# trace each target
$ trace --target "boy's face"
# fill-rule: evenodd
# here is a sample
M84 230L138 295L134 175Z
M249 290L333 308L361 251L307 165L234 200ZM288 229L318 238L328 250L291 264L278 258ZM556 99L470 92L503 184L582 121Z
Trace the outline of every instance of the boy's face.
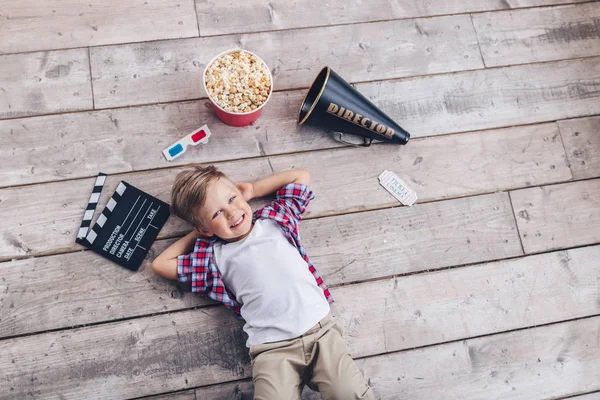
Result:
M199 211L201 220L203 224L203 229L197 229L201 234L209 237L215 235L224 240L231 242L239 240L248 235L252 228L252 212L250 206L244 199L240 191L232 182L227 179L218 179L211 182L208 187L206 201Z

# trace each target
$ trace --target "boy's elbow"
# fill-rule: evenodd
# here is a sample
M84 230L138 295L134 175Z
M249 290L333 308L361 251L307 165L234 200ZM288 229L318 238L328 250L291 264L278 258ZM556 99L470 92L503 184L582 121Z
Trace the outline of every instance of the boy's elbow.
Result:
M165 278L172 279L177 279L176 270L176 266L174 267L167 262L158 258L152 262L151 266L154 273Z
M298 183L306 185L310 185L310 175L309 171L304 169L297 170L299 175L296 181L296 183Z
M151 265L154 273L162 276L162 270L161 266L162 266L160 261L158 258L154 260Z
M159 274L160 268L159 260L157 259L156 259L151 263L152 269L152 271L157 274Z

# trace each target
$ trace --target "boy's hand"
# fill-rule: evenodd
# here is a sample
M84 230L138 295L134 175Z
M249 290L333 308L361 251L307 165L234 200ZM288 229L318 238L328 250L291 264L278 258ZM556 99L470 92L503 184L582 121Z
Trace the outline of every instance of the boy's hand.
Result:
M236 185L242 194L243 197L245 201L248 201L254 198L254 187L252 183L242 182L241 183L237 183Z
M274 193L282 187L291 183L296 183L303 184L308 186L310 183L310 176L309 172L303 169L295 169L290 171L280 172L271 176L252 183L238 183L237 186L242 193L246 201L255 198L260 198Z

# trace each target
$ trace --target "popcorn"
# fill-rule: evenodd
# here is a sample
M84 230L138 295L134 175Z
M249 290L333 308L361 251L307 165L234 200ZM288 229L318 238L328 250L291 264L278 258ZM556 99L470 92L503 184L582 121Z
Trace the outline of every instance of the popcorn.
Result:
M238 52L226 54L218 58L206 69L205 78L206 88L211 99L226 111L234 113L243 113L253 111L265 103L271 91L271 77L267 66L261 59L245 51L242 50Z

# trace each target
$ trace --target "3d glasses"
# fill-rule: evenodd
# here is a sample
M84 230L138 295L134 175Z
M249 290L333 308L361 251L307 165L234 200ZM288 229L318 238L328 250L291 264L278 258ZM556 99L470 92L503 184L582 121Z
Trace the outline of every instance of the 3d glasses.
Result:
M186 152L188 146L195 146L200 143L207 144L209 139L212 134L207 125L205 125L200 128L194 131L173 144L163 151L163 155L164 155L167 161L171 161L177 158Z

